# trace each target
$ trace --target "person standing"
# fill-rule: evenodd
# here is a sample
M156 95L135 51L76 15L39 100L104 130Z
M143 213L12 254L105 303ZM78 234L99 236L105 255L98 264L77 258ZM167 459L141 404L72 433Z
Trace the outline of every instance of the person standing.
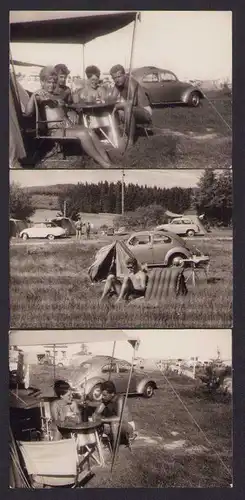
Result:
M76 222L75 224L76 232L76 239L81 239L82 231L82 222L80 217Z
M86 227L86 231L87 239L88 239L90 238L91 228L90 222L87 222Z

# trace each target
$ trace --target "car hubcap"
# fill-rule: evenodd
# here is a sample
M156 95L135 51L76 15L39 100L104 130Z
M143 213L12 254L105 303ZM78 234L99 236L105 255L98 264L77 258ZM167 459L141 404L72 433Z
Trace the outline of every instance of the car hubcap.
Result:
M146 391L147 395L147 396L151 396L153 392L153 390L152 386L148 386Z
M172 264L174 265L181 266L183 263L183 258L179 256L177 256L173 258Z

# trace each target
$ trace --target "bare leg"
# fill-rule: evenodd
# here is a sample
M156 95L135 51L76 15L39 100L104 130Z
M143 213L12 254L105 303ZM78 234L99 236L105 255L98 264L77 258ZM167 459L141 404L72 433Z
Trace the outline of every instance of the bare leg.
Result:
M94 140L94 133L92 136L86 127L73 127L66 129L66 136L68 137L80 139L81 145L85 152L97 162L101 167L106 168L110 168L111 164L109 158L105 159L103 147L101 145L99 139L95 147Z
M132 290L133 289L131 280L129 277L125 277L123 282L122 285L121 289L120 294L116 302L117 303L124 299L127 299L128 297L128 296Z
M106 280L102 296L100 300L100 302L104 300L109 294L112 290L113 291L118 295L119 291L119 284L116 280L115 276L113 275L109 275Z

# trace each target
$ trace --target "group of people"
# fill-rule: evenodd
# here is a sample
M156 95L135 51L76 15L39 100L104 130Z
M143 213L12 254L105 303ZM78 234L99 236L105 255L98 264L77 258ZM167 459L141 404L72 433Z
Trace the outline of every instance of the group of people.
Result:
M85 230L87 238L88 239L90 238L91 230L91 226L90 222L84 223L82 221L80 217L79 217L77 221L75 222L76 234L76 239L81 239L82 234L83 226L85 226Z
M53 439L58 440L69 437L69 432L64 432L63 428L64 424L74 422L78 424L82 422L82 413L78 403L74 398L69 383L64 380L56 380L54 384L54 391L57 397L51 404L51 430ZM101 401L96 408L91 417L95 421L101 418L103 432L109 437L112 447L115 445L118 433L119 423L121 418L123 402L123 396L116 393L116 389L114 383L109 380L101 384L101 393L102 397ZM121 441L128 446L136 436L135 425L131 413L126 402L124 408L121 429ZM83 401L82 405L86 405L86 401Z
M110 72L114 85L112 89L106 89L100 81L100 70L95 66L88 66L85 71L87 78L86 84L72 93L71 89L66 84L69 70L65 64L58 64L53 67L49 66L42 68L40 72L40 80L41 88L32 94L27 104L25 112L28 117L35 113L36 102L39 108L41 120L46 121L49 135L58 139L65 137L78 140L83 150L103 168L109 168L113 166L109 156L103 145L94 131L84 126L79 118L83 108L84 102L104 102L108 101L115 102L113 113L119 125L124 124L129 146L133 146L136 135L136 128L138 124L150 125L152 117L152 111L148 97L139 83L127 75L124 67L119 64L112 67Z

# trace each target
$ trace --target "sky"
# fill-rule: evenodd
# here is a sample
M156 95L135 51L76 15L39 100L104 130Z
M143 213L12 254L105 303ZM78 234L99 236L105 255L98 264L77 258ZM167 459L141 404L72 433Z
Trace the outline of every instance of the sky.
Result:
M177 330L172 329L168 330L127 330L123 331L129 336L132 335L138 337L140 341L140 346L136 353L136 357L141 357L145 359L164 359L189 358L193 356L199 356L199 358L204 360L217 356L217 348L220 351L221 359L232 359L232 345L231 347L232 334L231 330L223 329L212 330L208 329L188 330ZM96 355L112 355L113 342L94 342L87 344L89 351ZM116 343L115 356L130 361L132 358L133 350L131 346L128 342L121 341ZM80 344L75 344L70 347L70 352L78 352L80 349ZM26 347L22 349L28 352L33 351L37 352L39 347ZM100 334L98 331L98 340Z
M18 182L22 187L39 186L44 186L58 184L62 184L84 182L92 182L97 183L101 181L116 182L122 179L122 171L120 170L59 170L37 170L33 171L27 170L12 170L10 173L10 182ZM177 170L173 169L169 170L145 170L124 170L125 176L124 178L125 184L132 183L136 184L169 188L177 186L182 188L195 187L204 171L202 170Z
M232 11L142 11L141 22L137 24L133 63L133 67L152 65L171 70L182 80L195 79L207 80L220 79L231 79L232 73ZM94 64L99 66L102 72L108 72L112 65L120 63L128 67L130 56L133 27L132 23L126 27L114 33L97 38L86 45L84 66ZM53 44L18 44L11 44L12 57L21 61L47 65L54 65L61 62L67 64L73 75L82 74L83 62L83 53L81 45Z

